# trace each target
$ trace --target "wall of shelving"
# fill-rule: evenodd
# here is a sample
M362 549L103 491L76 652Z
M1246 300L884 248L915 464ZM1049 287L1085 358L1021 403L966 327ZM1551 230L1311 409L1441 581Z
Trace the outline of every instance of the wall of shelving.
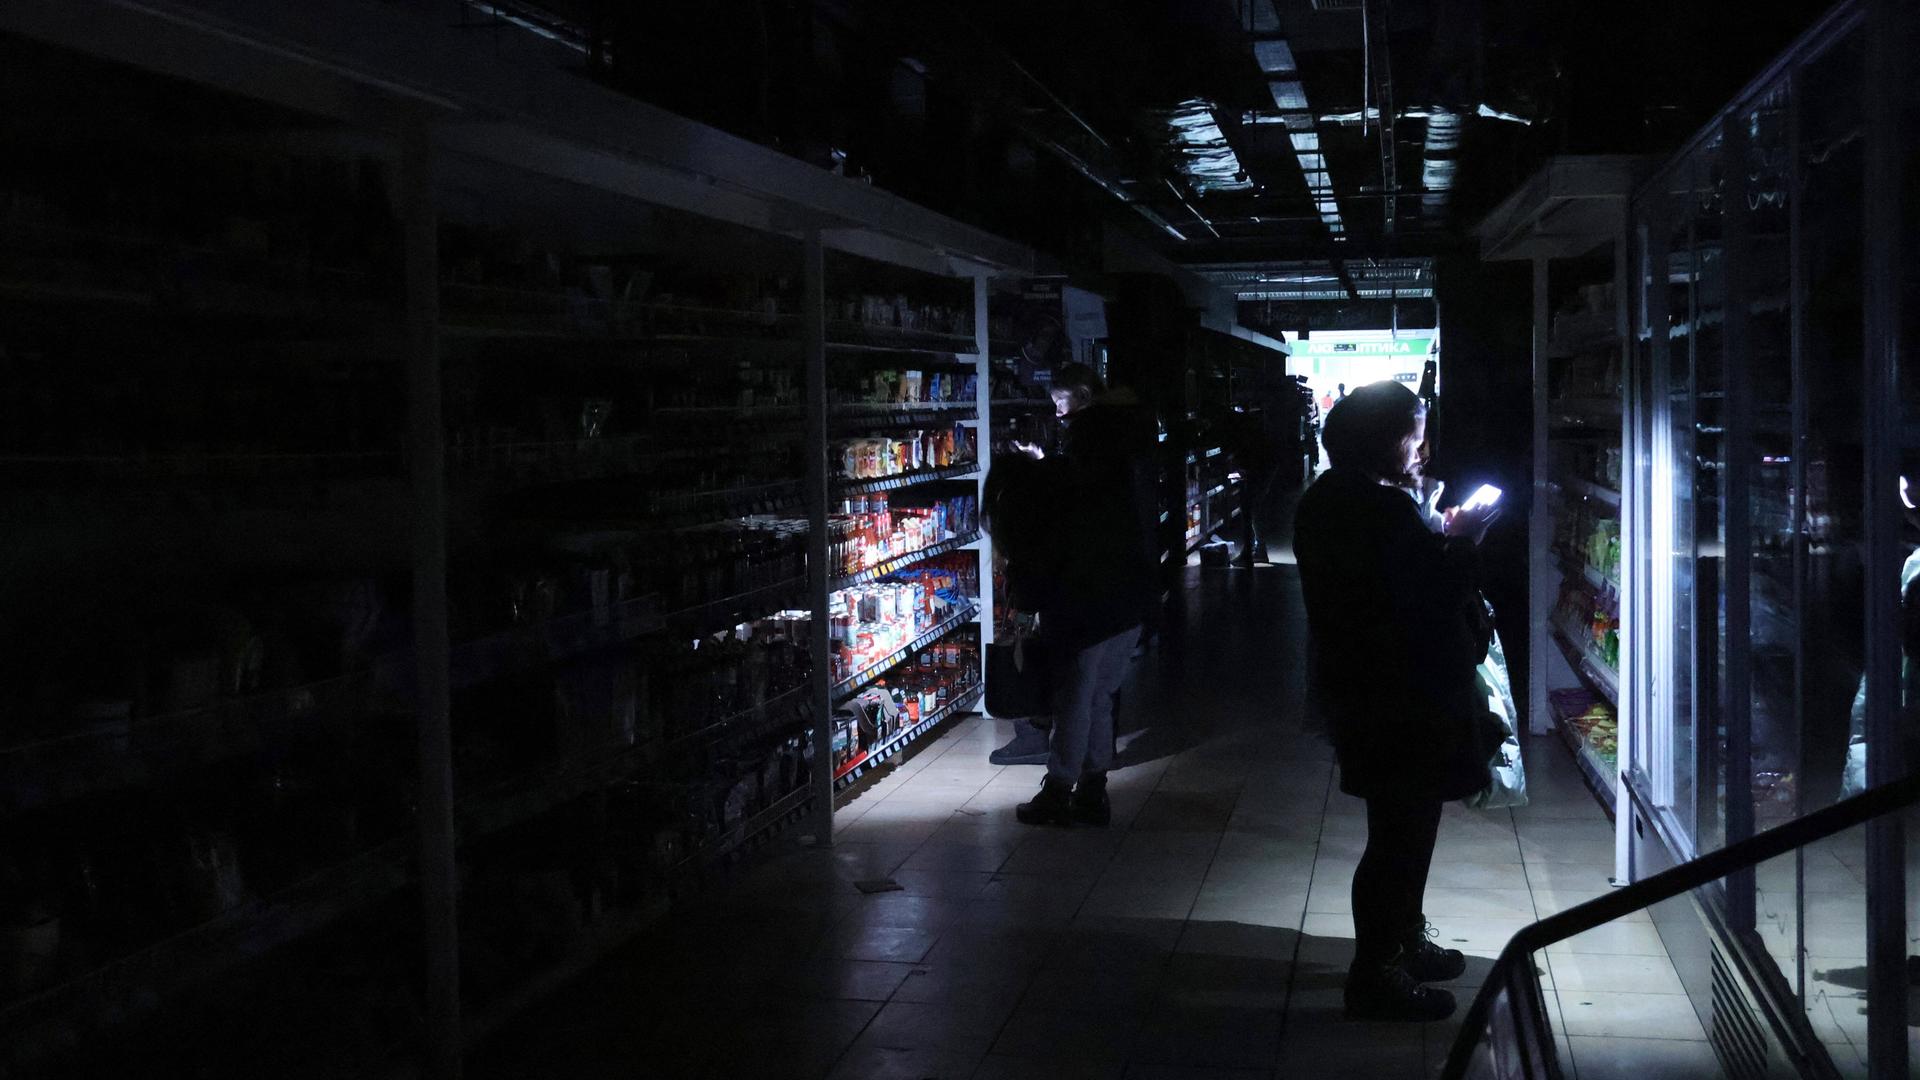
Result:
M553 131L380 126L268 103L212 84L254 79L189 48L165 54L168 75L23 37L0 35L9 145L34 149L0 163L0 495L11 504L5 674L0 843L0 1070L133 1071L156 1059L215 1075L412 1070L444 1077L505 1018L588 966L749 850L794 825L830 837L834 799L978 704L993 585L976 511L995 393L986 279L1015 248L956 226L942 239L859 233L862 200L892 229L947 226L877 193L824 191L841 216L746 212L734 191L711 202L732 224L672 208L676 182L558 154ZM305 60L227 24L196 46L244 54L298 84ZM326 68L346 113L394 88L356 80L384 56ZM102 55L119 52L145 15L93 13ZM66 27L17 8L28 32Z

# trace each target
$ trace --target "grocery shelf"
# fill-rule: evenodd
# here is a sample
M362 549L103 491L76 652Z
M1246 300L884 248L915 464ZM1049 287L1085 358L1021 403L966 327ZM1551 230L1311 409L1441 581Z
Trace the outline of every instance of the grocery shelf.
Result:
M1552 627L1552 636L1559 645L1574 669L1592 689L1617 709L1619 702L1618 675L1591 646L1584 645L1582 637L1571 633L1566 627L1555 623Z
M837 576L829 581L829 592L873 581L930 558L966 547L979 539L980 535L976 530L914 551L890 558L874 566L852 574Z
M800 481L781 481L737 486L729 488L659 496L651 515L680 530L695 529L757 515L797 514L804 506L804 495Z
M856 694L887 674L918 651L934 643L948 633L976 619L980 610L976 602L958 610L905 645L865 668L835 684L832 690L833 699L837 703Z
M810 686L804 684L694 731L667 738L652 738L591 762L565 762L521 776L508 783L459 800L455 811L467 839L493 834L542 815L573 800L646 769L664 759L790 727L806 717Z
M365 669L311 683L211 701L202 706L154 716L120 720L13 743L0 748L0 817L52 807L92 795L149 786L171 777L283 746L295 739L321 737L385 701L400 701L410 672L403 657L389 656Z
M1550 400L1548 407L1550 418L1562 423L1582 426L1619 425L1623 416L1623 406L1619 397L1569 397Z
M944 350L929 350L829 341L825 348L841 364L858 364L907 370L965 374L977 373L978 365L972 354L961 352L949 353Z
M382 127L403 97L500 122L446 127L422 152L460 199L355 197L389 216L366 251L353 227L330 237L278 200L282 192L365 188L285 141L202 148L226 165L195 205L235 193L256 210L209 249L168 237L0 257L0 298L10 312L47 299L50 315L102 316L162 329L190 384L218 379L226 361L201 340L237 343L236 363L276 365L274 392L306 362L342 388L319 404L352 418L314 438L256 440L258 393L239 385L194 443L229 451L268 446L388 453L164 455L0 461L0 475L49 476L45 485L19 484L14 501L117 500L89 517L22 516L76 534L75 561L129 531L207 550L180 578L259 580L254 561L414 579L439 592L448 570L432 552L455 544L455 566L490 576L590 529L641 559L698 516L823 507L826 486L774 480L827 453L820 436L842 423L879 430L975 423L991 415L987 384L963 401L827 404L819 368L804 365L808 326L845 368L915 367L980 373L1015 346L980 316L990 274L1032 272L1033 252L572 76L552 63L555 44L511 28L481 36L411 6L378 6L369 31L348 42L234 4L217 19L188 5L169 13L111 4L83 33L55 18L1 18L37 42L122 68L113 44L161 34L176 46L157 67L136 57L112 95L73 110L86 120L145 82L181 77L211 91L190 113L261 107L253 69L304 56L302 91L277 104L327 121L322 158ZM696 706L676 730L608 746L584 727L559 733L565 757L449 753L445 736L472 717L427 709L413 787L430 792L461 781L451 834L429 815L394 843L0 1011L0 1073L32 1046L85 1056L116 1025L143 1044L155 1017L190 1011L181 1038L219 1038L226 1003L259 978L299 986L316 948L364 921L419 945L422 977L369 971L367 1000L415 999L419 1014L375 1033L419 1072L446 1073L514 1014L592 967L659 917L690 880L817 812L830 829L832 778L821 746L813 780L753 813L703 797L722 778L764 777L799 760L796 734L825 705L825 657L811 657L815 681L727 716ZM206 795L225 825L228 787L266 781L280 741L341 750L350 724L405 711L418 665L408 654L336 680L146 719L92 725L56 763L37 748L0 749L0 821L40 829L15 809L24 797L64 796L67 784L131 783L171 796L172 776L215 752L237 760ZM667 574L653 595L450 642L431 607L386 628L397 641L438 633L456 686L486 696L502 671L533 670L652 633L700 634L791 607L823 612L830 569L808 548L812 579L794 576L799 536L777 553L701 561L710 573ZM557 879L590 872L638 846L687 853L656 890L651 866L619 900L561 921L518 894L530 872ZM391 394L411 354L406 312L427 312L454 370L452 429L411 431ZM638 771L647 789L622 833L573 836L560 848L515 824L584 806L613 777ZM808 266L835 276L831 289L798 291L700 253L795 249L779 223L823 217L848 227L805 239ZM576 398L659 402L615 414L606 436L543 441L534 413L566 419L565 403L530 400L550 359ZM553 224L570 205L596 220L674 217L640 262ZM921 291L904 320L916 330L832 319L820 297ZM269 612L274 623L349 616L331 580ZM398 234L431 238L406 291L383 279L384 259ZM173 501L194 527L144 530L117 506L134 498ZM414 882L429 896L457 889L475 917L464 929L406 902ZM980 700L979 686L869 757L883 761ZM978 541L962 535L837 581L865 582ZM987 465L840 486L877 493L944 478L968 485ZM541 943L534 971L492 955L524 929ZM99 944L72 932L85 907L60 897L74 968ZM444 456L445 483L412 492L405 464ZM757 464L741 447L781 439L796 448L808 453ZM350 251L354 267L309 266L285 252ZM483 948L467 1001L453 972L474 943ZM198 702L199 654L174 682L176 700ZM383 364L378 400L338 377ZM246 863L250 885L273 889L271 867ZM75 730L64 702L45 726L63 736ZM658 680L676 657L636 656ZM522 210L506 219L474 210L505 201ZM398 60L377 41L423 43ZM145 874L153 853L127 853L128 869ZM53 817L33 845L64 839ZM362 16L357 4L321 0L322 7ZM602 699L597 671L580 699ZM1001 404L1047 412L1048 399ZM28 194L21 219L47 212ZM379 483L334 482L369 471ZM70 775L30 777L53 763Z
M1569 476L1560 476L1556 480L1564 489L1609 505L1618 508L1622 502L1622 496L1619 491L1587 480Z
M977 401L970 398L953 401L897 402L835 402L828 405L829 414L837 421L863 420L873 422L893 422L905 418L924 417L950 421L956 419L973 418L977 413Z
M1555 358L1565 358L1604 349L1618 348L1621 343L1614 310L1563 315L1554 320L1548 355Z
M84 482L251 481L271 480L305 483L401 476L401 454L393 452L293 453L167 453L115 455L0 455L0 476L11 482Z
M805 600L806 577L798 576L722 598L670 612L664 616L664 621L674 632L696 636L717 631L797 605Z
M663 629L666 623L659 610L658 596L649 595L612 606L604 612L586 611L503 632L452 647L450 659L452 686L457 689L474 686L531 665L564 659L620 644Z
M40 1060L84 1041L91 1033L124 1023L224 973L310 935L397 892L411 880L416 840L410 833L318 873L272 896L243 903L207 922L11 1004L0 1013L0 1062Z
M630 343L685 341L738 342L744 344L773 344L798 347L799 314L740 310L689 305L610 300L519 288L441 283L441 333L455 337L552 338Z
M1577 558L1564 551L1555 550L1556 558L1564 573L1570 576L1583 579L1603 596L1616 598L1612 606L1617 607L1617 599L1619 592L1619 583L1611 579L1583 559Z
M991 409L995 411L1053 411L1055 406L1049 398L996 398L989 401Z
M1589 744L1582 733L1572 723L1571 718L1561 714L1558 708L1553 708L1554 726L1572 754L1580 771L1597 799L1611 818L1614 814L1618 780L1618 767L1609 764L1604 757Z
M468 1049L477 1045L507 1020L598 965L611 953L671 911L672 895L663 892L630 909L606 915L578 935L563 957L480 1009L472 1011L463 1027L463 1040ZM690 853L673 867L673 876L683 883L703 868L733 858L746 849L772 838L786 827L803 818L813 799L812 785L804 785L725 833Z
M974 335L894 327L836 320L826 323L826 345L829 350L871 349L901 352L927 352L941 354L975 354L979 345Z
M895 490L918 484L945 480L977 477L980 471L979 462L966 462L942 468L925 469L883 478L860 480L836 480L832 491L840 495L852 495Z
M984 687L976 685L927 716L918 724L897 734L886 742L837 770L834 783L836 791L844 790L858 780L862 775L908 747L946 721L973 708L984 695Z
M682 862L681 868L690 869L730 859L746 849L771 839L790 825L801 819L813 799L814 787L809 782L777 800L773 804L699 847Z
M679 419L703 422L728 419L741 421L798 420L805 415L805 406L796 404L768 404L743 406L674 406L653 408L648 415L656 419Z

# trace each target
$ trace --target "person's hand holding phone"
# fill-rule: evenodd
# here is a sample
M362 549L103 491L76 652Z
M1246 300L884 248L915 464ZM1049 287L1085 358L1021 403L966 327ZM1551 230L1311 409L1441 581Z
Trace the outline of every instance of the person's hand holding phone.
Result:
M1501 491L1492 485L1484 485L1463 503L1447 510L1443 516L1443 534L1451 538L1465 538L1477 545L1483 540L1491 524L1499 516Z

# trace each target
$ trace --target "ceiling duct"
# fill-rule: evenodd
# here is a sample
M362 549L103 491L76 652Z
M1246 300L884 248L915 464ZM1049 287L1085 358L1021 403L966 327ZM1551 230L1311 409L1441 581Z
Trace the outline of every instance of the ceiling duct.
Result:
M1234 293L1241 301L1315 301L1383 299L1430 300L1433 294L1433 266L1426 258L1390 258L1373 260L1346 260L1340 259L1279 261L1252 267L1231 264L1197 265L1192 268L1217 286Z
M1153 116L1163 128L1179 170L1197 194L1205 195L1217 192L1251 192L1255 187L1221 129L1214 115L1212 103L1201 99L1190 99L1169 110L1154 111Z
M1430 223L1438 224L1444 221L1458 167L1457 152L1459 148L1463 119L1460 114L1444 108L1435 108L1427 119L1422 169L1422 213Z
M1236 5L1242 25L1249 37L1254 60L1267 81L1268 89L1276 111L1273 115L1245 113L1244 123L1284 123L1317 215L1335 240L1346 240L1346 229L1314 127L1310 102L1298 73L1292 47L1281 31L1281 23L1272 0L1247 0ZM1352 6L1358 10L1358 0Z

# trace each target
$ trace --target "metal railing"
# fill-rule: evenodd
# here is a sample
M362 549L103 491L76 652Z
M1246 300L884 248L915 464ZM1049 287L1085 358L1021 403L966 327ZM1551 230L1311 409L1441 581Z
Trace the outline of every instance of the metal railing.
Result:
M1442 1080L1488 1077L1503 1080L1560 1080L1565 1075L1549 1022L1545 997L1531 957L1544 949L1773 859L1920 803L1919 772L1799 818L1523 927L1502 949L1486 981L1470 1005L1441 1072ZM1495 1059L1494 1052L1504 1048L1508 1056Z

